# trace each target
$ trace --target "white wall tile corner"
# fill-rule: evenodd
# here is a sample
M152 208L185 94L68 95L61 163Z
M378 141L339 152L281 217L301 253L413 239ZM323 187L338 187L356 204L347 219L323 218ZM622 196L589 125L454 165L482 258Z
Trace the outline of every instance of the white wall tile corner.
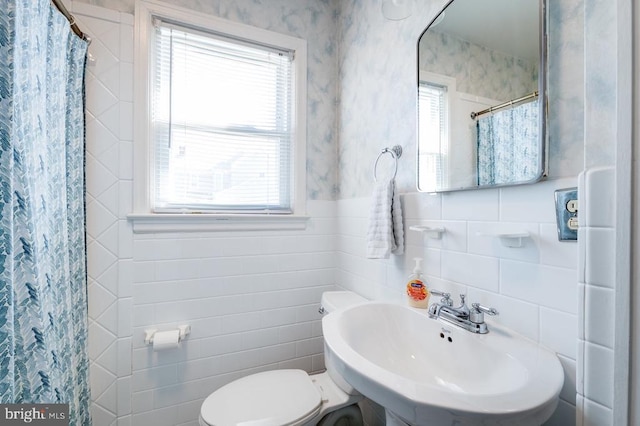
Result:
M615 327L616 294L615 287L616 274L615 267L616 251L615 192L615 170L611 167L595 167L585 170L579 177L579 231L580 251L578 255L578 272L580 283L578 287L579 321L577 371L581 372L577 380L578 401L582 403L583 412L578 414L578 421L585 425L612 425L614 401Z

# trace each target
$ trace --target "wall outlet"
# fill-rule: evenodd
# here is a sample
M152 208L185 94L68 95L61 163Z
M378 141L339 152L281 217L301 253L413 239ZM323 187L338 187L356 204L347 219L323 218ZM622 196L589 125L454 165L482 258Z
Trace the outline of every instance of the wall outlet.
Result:
M557 227L559 241L577 241L578 219L578 212L579 208L578 199L577 188L567 188L563 189L555 190L555 200Z

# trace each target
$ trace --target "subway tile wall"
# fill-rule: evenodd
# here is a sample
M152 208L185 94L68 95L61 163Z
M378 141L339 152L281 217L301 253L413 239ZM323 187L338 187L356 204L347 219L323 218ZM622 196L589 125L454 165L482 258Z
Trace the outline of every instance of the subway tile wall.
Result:
M558 354L565 372L565 381L558 410L546 425L566 426L576 423L576 338L578 326L577 286L578 246L576 242L558 242L554 209L554 193L556 189L577 186L577 178L562 178L532 185L437 195L413 193L402 194L406 247L404 256L392 256L387 260L367 260L365 251L370 197L337 201L338 231L337 283L343 287L357 292L371 299L395 300L403 304L406 279L413 267L413 258L421 256L429 287L452 293L457 300L459 292L467 294L468 300L496 308L501 314L492 319L551 349ZM506 247L496 238L481 234L514 233L527 232L530 236L519 249ZM433 239L424 234L407 229L413 225L443 226L446 230L441 239ZM379 406L366 410L368 425L383 425L384 421ZM600 362L608 355L598 350L589 353ZM612 394L603 388L603 396ZM600 379L594 376L594 384Z
M282 368L300 368L310 372L321 371L324 367L320 317L318 307L322 292L333 289L335 260L333 202L311 202L309 208L312 217L306 230L290 232L146 234L133 235L133 324L132 365L132 423L161 425L196 424L201 403L211 392L230 381L254 372ZM192 332L178 350L154 352L143 342L145 329L171 330L181 324L191 324Z

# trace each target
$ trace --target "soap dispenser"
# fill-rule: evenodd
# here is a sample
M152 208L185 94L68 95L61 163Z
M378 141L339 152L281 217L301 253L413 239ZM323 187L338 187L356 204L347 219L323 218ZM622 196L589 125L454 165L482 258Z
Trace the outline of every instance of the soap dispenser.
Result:
M409 277L406 289L409 305L416 308L428 308L429 292L423 279L421 266L422 258L414 258L415 266L412 273Z

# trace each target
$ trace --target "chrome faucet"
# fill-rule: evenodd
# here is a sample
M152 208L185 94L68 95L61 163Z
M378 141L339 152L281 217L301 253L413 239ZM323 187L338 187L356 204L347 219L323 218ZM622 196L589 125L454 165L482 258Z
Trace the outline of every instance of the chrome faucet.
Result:
M458 307L453 307L453 302L450 297L450 294L436 290L432 290L429 292L433 295L442 297L439 303L432 303L428 310L429 317L437 319L440 318L448 322L471 332L482 334L488 333L488 329L484 319L484 314L493 315L498 315L498 311L493 308L488 308L483 306L478 303L472 303L471 308L466 305L464 294L460 294L461 302Z

